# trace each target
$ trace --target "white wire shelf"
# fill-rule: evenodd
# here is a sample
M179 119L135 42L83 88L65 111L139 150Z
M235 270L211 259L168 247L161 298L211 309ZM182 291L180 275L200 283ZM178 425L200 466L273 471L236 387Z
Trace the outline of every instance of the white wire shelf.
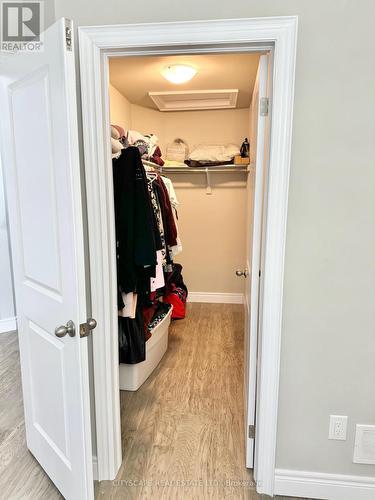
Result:
M143 159L143 163L148 166L150 166L161 173L186 174L195 173L199 174L214 173L248 173L254 165L253 164L247 165L238 165L232 164L202 167L189 167L188 165L174 166L163 165L162 167Z
M181 166L159 166L146 160L143 160L143 164L147 167L152 167L161 174L204 174L206 178L206 194L211 195L212 191L211 174L214 173L239 173L248 174L255 166L255 164L245 165L237 165L231 164L196 168L181 164Z

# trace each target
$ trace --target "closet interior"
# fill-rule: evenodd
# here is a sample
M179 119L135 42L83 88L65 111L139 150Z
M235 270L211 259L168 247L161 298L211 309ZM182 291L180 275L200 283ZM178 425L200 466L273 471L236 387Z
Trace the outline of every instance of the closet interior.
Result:
M114 57L110 59L110 83L109 88L111 135L117 248L120 381L120 390L137 391L162 361L167 350L171 322L183 322L189 313L188 302L227 304L243 304L245 288L250 283L238 274L250 262L255 165L256 136L253 129L251 107L260 54L256 53L216 54L129 57Z

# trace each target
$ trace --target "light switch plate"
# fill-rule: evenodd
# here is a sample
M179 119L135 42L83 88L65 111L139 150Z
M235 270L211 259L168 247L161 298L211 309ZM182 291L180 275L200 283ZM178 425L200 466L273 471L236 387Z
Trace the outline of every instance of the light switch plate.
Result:
M356 427L355 441L353 462L363 464L375 464L375 425L367 425L357 424Z
M347 440L347 427L348 417L340 415L330 415L329 434L327 439L338 440Z

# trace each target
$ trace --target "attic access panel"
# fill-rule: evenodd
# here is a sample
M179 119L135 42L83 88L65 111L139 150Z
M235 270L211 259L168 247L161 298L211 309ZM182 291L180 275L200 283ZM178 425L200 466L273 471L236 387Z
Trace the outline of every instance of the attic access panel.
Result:
M151 92L148 94L160 111L178 111L199 110L222 109L229 109L237 107L236 106L239 89L221 89L219 90L201 90L179 91Z

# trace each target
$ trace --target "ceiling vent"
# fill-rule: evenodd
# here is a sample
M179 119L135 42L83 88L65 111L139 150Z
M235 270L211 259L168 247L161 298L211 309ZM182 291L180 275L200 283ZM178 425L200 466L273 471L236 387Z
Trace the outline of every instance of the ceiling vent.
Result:
M153 101L160 111L185 111L219 109L226 109L235 108L236 106L239 89L222 89L220 90L201 90L181 91L149 92L149 96Z

